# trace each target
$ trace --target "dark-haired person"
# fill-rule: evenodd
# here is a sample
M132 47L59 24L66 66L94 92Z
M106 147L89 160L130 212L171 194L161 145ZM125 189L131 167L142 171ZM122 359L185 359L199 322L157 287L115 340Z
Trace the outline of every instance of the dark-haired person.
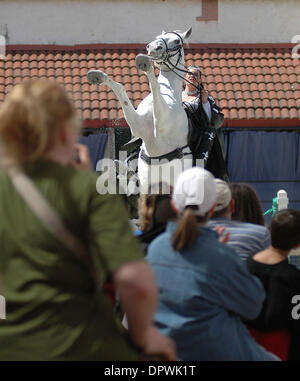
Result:
M235 208L232 214L232 220L242 221L254 224L265 226L264 216L263 215L262 206L259 198L254 188L246 183L230 183L230 188L232 195L232 197L235 201Z
M225 161L225 150L224 135L221 127L224 120L224 116L214 99L208 92L203 85L202 74L200 68L196 64L188 67L188 72L185 77L185 88L182 94L183 107L185 108L189 121L189 130L188 143L193 155L194 160L200 159L204 159L204 167L212 173L216 177L228 179Z
M269 230L264 226L252 223L236 220L232 220L232 216L235 212L236 207L236 203L231 193L229 185L221 179L215 179L216 185L216 200L217 204L211 219L208 223L209 228L214 228L219 225L226 228L226 232L230 233L227 245L234 249L243 261L244 260L267 248L271 243Z
M155 315L155 323L161 332L170 336L176 343L179 359L184 360L217 360L221 361L232 360L275 360L274 356L255 343L240 318L253 318L259 314L264 298L264 291L262 285L256 277L252 276L233 250L218 241L217 233L207 228L206 223L214 210L216 198L216 189L214 178L209 172L197 166L181 173L175 185L172 203L178 214L177 222L168 222L166 231L154 240L149 247L147 258L154 271L160 292L159 305Z
M290 209L286 209L277 213L272 219L271 226L271 246L265 250L256 254L254 257L247 260L247 265L250 272L261 280L266 292L266 298L264 302L262 310L259 315L255 320L248 322L250 327L254 328L260 331L279 331L276 336L260 335L260 332L253 332L258 341L262 338L261 344L265 345L270 350L272 349L283 359L300 361L300 319L294 319L292 312L293 307L292 300L293 297L300 294L300 271L288 263L288 255L291 249L295 248L300 246L300 211ZM277 345L277 340L279 336L279 345Z

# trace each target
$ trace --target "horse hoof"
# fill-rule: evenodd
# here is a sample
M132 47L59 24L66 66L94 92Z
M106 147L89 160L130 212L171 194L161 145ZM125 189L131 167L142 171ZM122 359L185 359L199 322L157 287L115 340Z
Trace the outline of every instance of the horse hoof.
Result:
M142 54L138 54L140 55L137 55L135 60L136 64L136 67L141 70L145 72L147 72L150 70L151 66L151 62L150 58L146 55Z
M101 71L97 70L91 70L87 73L87 77L90 84L100 84L104 82L107 76L107 75Z

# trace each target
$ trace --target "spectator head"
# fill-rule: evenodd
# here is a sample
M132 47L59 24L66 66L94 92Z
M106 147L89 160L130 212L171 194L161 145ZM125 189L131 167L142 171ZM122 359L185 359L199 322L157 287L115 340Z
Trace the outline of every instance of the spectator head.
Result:
M225 217L231 218L231 216L234 211L234 201L232 198L231 191L228 184L224 181L220 179L215 179L216 189L216 205L212 218L216 218Z
M249 185L245 183L231 183L230 186L232 197L235 202L235 206L234 211L232 214L232 220L236 220L260 225L265 226L261 203L257 194L255 190Z
M199 80L200 80L202 75L201 70L197 65L191 65L186 69L190 72L191 72L196 75Z
M46 80L29 80L15 86L7 97L0 110L0 135L3 145L3 152L4 158L14 162L19 163L30 161L34 161L44 156L58 141L62 143L67 151L72 149L71 156L73 153L73 146L76 141L79 130L78 125L75 121L75 114L74 109L65 92L57 83Z
M199 223L205 225L212 214L215 206L216 196L216 186L214 181L214 177L210 172L199 167L194 167L185 171L180 174L175 185L172 203L174 208L178 214L178 221L177 228L173 237L173 245L174 249L180 251L192 247L199 234Z
M188 80L195 85L199 85L201 82L201 78L202 74L200 69L199 67L195 65L192 65L187 68L188 72L185 77ZM184 86L189 85L189 84L184 82Z
M158 184L151 184L151 187L149 189L149 193L141 195L138 201L139 222L141 231L145 232L149 231L154 228L165 226L167 223L169 221L176 218L176 214L171 205L171 195L174 189L167 184L161 182Z
M285 209L275 214L272 219L271 224L271 242L273 247L282 250L289 251L294 248L300 246L300 211L295 210L291 209Z

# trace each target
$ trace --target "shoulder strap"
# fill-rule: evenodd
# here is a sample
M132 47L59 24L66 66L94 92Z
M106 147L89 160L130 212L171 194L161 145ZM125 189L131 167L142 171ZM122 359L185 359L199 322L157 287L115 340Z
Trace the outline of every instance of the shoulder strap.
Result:
M54 235L59 240L69 249L77 255L82 260L87 261L87 250L83 244L64 224L57 212L49 203L39 190L36 187L29 177L27 177L23 171L18 167L13 167L8 170L9 176L15 188L38 219L48 231Z

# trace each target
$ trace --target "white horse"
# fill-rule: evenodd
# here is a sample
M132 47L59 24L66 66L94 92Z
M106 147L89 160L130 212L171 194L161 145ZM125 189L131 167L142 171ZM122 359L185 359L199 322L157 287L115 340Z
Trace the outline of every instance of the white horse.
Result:
M121 104L125 118L131 130L133 136L141 138L143 142L138 160L138 173L141 193L146 192L150 184L163 181L173 185L180 172L192 166L192 153L187 145L188 125L188 120L182 105L182 92L184 65L184 58L183 43L191 34L191 28L185 32L176 31L172 32L164 32L146 46L148 55L140 54L136 57L137 68L145 72L149 81L151 92L139 105L135 110L125 91L124 87L110 78L105 73L98 70L92 70L88 72L88 79L91 84L99 84L103 83L110 87L116 95ZM161 70L158 78L156 78L152 62Z

